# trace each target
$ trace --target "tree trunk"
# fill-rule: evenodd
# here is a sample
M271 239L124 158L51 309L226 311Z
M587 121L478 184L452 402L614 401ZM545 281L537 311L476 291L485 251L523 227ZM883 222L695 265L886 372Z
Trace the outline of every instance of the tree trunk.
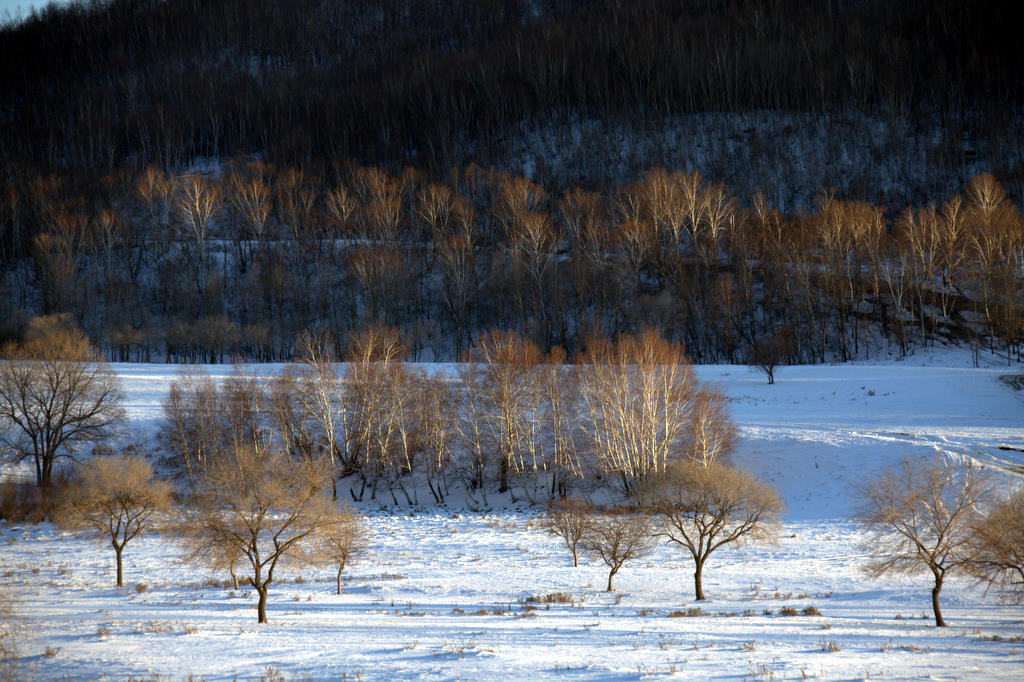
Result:
M613 578L618 569L612 568L609 574L607 586L606 591L611 592L613 591Z
M341 594L341 581L344 565L342 564L338 569L336 576L336 594L339 595Z
M268 585L263 585L256 588L258 592L258 603L257 607L258 611L258 623L267 623L266 608L268 589Z
M933 612L935 617L935 622L937 627L946 627L946 623L942 616L939 601L939 596L942 586L943 579L937 576L935 580L935 584L931 591Z
M702 578L702 574L703 562L701 561L695 563L694 581L695 595L695 599L698 601L702 601L706 599L703 591Z
M115 551L116 563L116 587L123 587L122 551L124 546L119 546L116 542L112 542Z
M573 568L578 567L578 559L577 550L574 548L572 548L573 564Z
M40 457L41 461L41 468L37 465L37 487L49 487L51 484L53 463L56 458L56 455L44 452Z
M508 491L509 487L509 466L508 457L502 456L499 467L499 488L498 492L501 493Z

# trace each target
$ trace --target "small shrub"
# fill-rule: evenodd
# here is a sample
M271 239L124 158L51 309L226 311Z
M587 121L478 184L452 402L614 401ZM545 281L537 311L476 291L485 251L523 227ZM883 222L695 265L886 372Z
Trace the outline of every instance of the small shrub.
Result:
M49 658L53 658L57 657L60 653L61 649L58 647L48 646L44 651L44 655Z
M97 635L102 638L108 637L110 634L110 629L105 626L99 626L97 629Z
M563 604L572 604L573 600L572 596L564 592L554 592L539 596L532 596L527 598L526 601L529 602L548 604L556 603Z
M285 678L283 674L280 670L272 666L268 666L263 674L260 678L261 682L284 682Z
M822 637L821 644L821 650L832 653L839 652L840 648L836 640L828 640Z
M708 615L706 611L705 613L700 607L690 607L684 611L682 610L675 610L668 614L668 617L672 618L689 617L696 617Z
M140 594L148 591L149 587L146 583L140 582L135 584L135 592Z
M68 483L66 474L60 472L55 474L50 486L41 489L32 482L18 482L9 479L0 484L0 518L13 523L17 522L40 523L51 517L62 498Z
M807 616L822 616L822 614L816 607L812 606L808 606L801 610L802 615Z
M780 615L787 616L798 616L800 612L796 608L785 606L779 609Z

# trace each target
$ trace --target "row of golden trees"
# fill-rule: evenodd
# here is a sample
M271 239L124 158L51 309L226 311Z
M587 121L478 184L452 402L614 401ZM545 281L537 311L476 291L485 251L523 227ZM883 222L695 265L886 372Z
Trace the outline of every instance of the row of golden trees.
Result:
M635 495L649 477L681 459L706 464L726 458L734 442L734 430L720 393L697 382L681 345L667 342L651 329L610 340L594 338L570 365L560 347L544 355L534 343L515 333L489 332L467 353L467 362L432 373L403 361L402 341L397 330L375 325L353 336L344 363L334 363L331 339L314 333L303 335L299 352L303 361L270 378L245 375L244 369L220 383L198 374L186 374L173 383L166 404L162 439L175 468L191 479L224 453L241 449L279 449L300 460L327 461L356 501L388 494L392 502L416 503L423 488L430 491L433 502L443 502L455 486L465 490L477 504L487 504L488 494L503 493L537 502L604 487L625 495Z
M656 326L700 362L740 362L765 339L783 339L783 358L794 363L869 357L884 350L954 340L1017 352L1021 339L1021 272L1024 232L1017 208L989 174L973 178L959 195L891 215L882 208L821 192L812 210L783 215L758 194L745 205L725 187L692 173L654 169L635 182L602 194L577 188L555 196L528 178L473 167L451 172L447 183L435 182L411 169L396 177L372 167L337 168L327 178L250 161L230 164L217 173L171 176L151 168L107 176L91 198L74 197L59 177L39 178L0 197L0 283L5 291L0 306L7 334L18 336L19 311L71 312L112 359L222 362L235 356L262 361L289 358L301 329L326 327L339 339L375 320L402 329L412 358L455 359L489 328L515 328L546 351L559 344L575 351L588 336Z

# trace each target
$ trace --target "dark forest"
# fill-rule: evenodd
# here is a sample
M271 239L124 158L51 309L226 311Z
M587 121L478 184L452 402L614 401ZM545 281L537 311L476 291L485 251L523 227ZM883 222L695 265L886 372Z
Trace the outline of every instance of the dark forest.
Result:
M376 321L403 330L412 359L453 359L489 329L516 329L546 350L560 344L572 353L589 337L656 327L700 362L746 362L767 352L789 362L842 361L950 341L1017 353L1022 331L1021 280L1024 240L1017 204L1022 196L1022 59L1003 2L561 2L397 2L117 0L47 8L0 32L0 336L18 338L34 315L69 313L112 360L289 359L298 333L319 327L340 340Z

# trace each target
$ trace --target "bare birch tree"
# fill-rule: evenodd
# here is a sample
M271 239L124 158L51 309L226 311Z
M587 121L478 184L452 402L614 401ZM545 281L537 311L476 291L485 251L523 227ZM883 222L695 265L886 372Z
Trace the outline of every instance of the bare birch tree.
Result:
M695 394L688 421L689 458L704 467L723 462L731 453L737 441L736 429L728 413L726 397L722 391L712 388L701 388Z
M687 427L698 385L682 346L665 341L653 330L647 329L634 336L624 335L611 342L601 339L594 340L583 354L579 371L583 432L601 470L615 480L621 492L630 495L637 491L649 475L664 471L669 464L688 455Z
M305 412L315 423L324 455L330 463L332 471L337 472L343 459L342 453L348 453L347 432L349 414L344 394L344 386L339 367L335 364L333 351L334 341L330 333L308 331L300 336L295 347L303 362L299 374L300 389L298 395ZM337 499L336 473L332 475L332 495Z
M544 464L531 459L527 454L533 452L529 424L529 412L538 402L535 379L536 369L541 357L539 349L530 341L513 332L492 331L482 337L473 351L472 358L479 363L482 380L479 386L487 407L485 424L498 451L499 479L498 493L507 491L510 486L510 474L527 470L535 471Z

